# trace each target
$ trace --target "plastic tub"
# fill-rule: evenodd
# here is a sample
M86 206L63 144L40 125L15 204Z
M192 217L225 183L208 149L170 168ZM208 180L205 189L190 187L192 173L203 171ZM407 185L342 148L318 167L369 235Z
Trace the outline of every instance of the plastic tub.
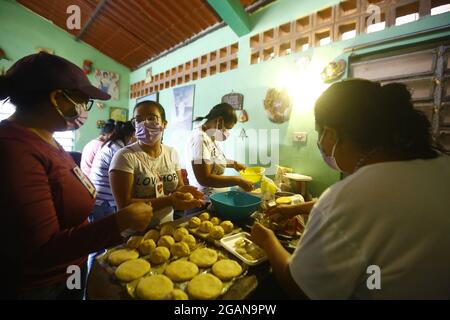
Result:
M217 214L224 219L233 220L233 221L244 220L250 217L253 212L258 209L261 203L261 199L258 197L245 192L233 191L227 191L229 192L216 193L211 195L210 199Z

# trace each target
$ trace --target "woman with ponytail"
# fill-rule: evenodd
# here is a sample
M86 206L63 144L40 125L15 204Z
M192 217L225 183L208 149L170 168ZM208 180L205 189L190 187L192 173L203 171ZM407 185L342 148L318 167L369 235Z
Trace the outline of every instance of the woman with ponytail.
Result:
M89 218L91 222L98 221L105 217L115 213L117 209L111 189L108 171L114 154L132 141L134 135L135 129L129 120L126 122L118 121L114 125L115 128L107 140L103 142L103 146L101 148L95 155L92 165L89 177L97 192L97 195L94 208ZM88 270L90 270L95 257L105 250L101 250L96 253L89 255L88 264Z
M116 206L109 182L109 175L108 173L111 161L115 153L128 144L133 138L135 130L130 121L124 122L119 121L115 124L115 128L110 137L104 142L102 147L96 154L92 165L91 172L89 177L96 189L97 193L96 203L91 218L92 221L98 220L116 211Z
M245 166L233 160L227 159L217 141L225 141L229 135L229 131L233 128L237 121L237 117L235 111L232 106L226 103L222 103L213 107L207 115L203 117L197 117L193 122L204 121L202 125L195 129L186 147L187 161L191 162L187 165L188 177L191 184L197 187L204 192L211 193L216 188L222 188L234 186L238 186L247 191L251 191L253 188L252 184L238 176L224 176L223 174L226 168L232 168L238 171L245 169Z
M334 84L324 92L316 102L315 117L318 140L317 145L325 163L332 168L348 175L345 179L336 183L323 193L311 211L309 220L300 242L292 256L281 246L272 231L256 223L252 230L252 239L267 252L277 278L291 296L318 299L450 299L450 269L450 157L442 153L433 146L430 125L425 115L413 108L409 91L403 84L393 83L382 86L376 82L360 79L351 79Z

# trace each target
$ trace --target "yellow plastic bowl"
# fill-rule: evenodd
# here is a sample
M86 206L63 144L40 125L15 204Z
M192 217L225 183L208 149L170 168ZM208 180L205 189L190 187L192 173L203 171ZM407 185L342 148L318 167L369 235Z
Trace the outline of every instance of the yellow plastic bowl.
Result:
M256 183L260 181L264 174L265 170L265 168L263 167L250 167L240 171L240 175L246 180L252 183Z

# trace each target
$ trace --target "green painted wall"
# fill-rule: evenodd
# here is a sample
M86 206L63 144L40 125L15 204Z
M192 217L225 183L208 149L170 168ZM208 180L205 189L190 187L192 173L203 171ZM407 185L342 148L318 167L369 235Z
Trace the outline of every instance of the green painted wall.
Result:
M317 136L314 130L313 102L322 89L327 88L319 81L319 73L327 63L338 58L348 58L349 54L344 54L343 49L353 45L384 39L448 24L450 20L450 13L420 19L419 21L396 27L392 27L383 31L359 36L351 40L335 42L329 45L250 66L250 51L249 40L252 35L339 2L338 0L312 0L308 1L288 0L279 0L249 16L254 27L251 33L240 38L227 26L200 39L193 43L133 72L83 42L75 42L72 36L63 30L11 0L0 0L0 46L7 54L11 61L0 60L0 70L9 68L15 60L34 52L37 47L51 48L58 54L81 66L84 58L95 62L93 67L118 73L121 79L120 100L107 102L104 110L93 107L86 125L76 133L76 150L81 150L86 143L97 136L99 132L95 124L98 119L108 119L110 105L133 108L135 100L129 100L129 84L145 79L146 68L152 66L154 75L204 54L235 42L239 42L239 67L235 70L191 82L195 87L194 116L205 115L212 106L219 102L223 95L232 91L244 93L244 107L249 112L250 121L244 124L238 123L233 131L233 137L225 143L226 154L231 158L248 163L249 155L270 153L271 147L269 134L268 142L251 137L244 140L245 153L236 148L243 141L237 137L243 127L251 134L252 130L279 130L280 144L275 146L279 153L279 165L292 167L298 172L313 176L314 180L311 186L312 193L317 195L338 179L339 175L324 165L316 146ZM262 103L268 88L279 86L283 82L294 91L295 105L290 121L281 125L270 122L266 116ZM172 88L160 92L160 101L167 110L169 125L165 135L165 143L178 148L182 156L186 134L170 126L174 104L173 92ZM362 53L415 43L444 36L450 36L450 32L440 32L435 34L364 50L357 53ZM308 139L306 145L292 142L292 134L296 131L307 131ZM299 71L296 62L305 55L311 58L310 68L304 72Z
M0 60L0 71L4 68L6 70L17 60L24 56L34 53L36 48L40 47L52 49L57 54L71 61L82 68L83 60L88 59L92 61L95 68L118 73L120 77L120 100L106 102L105 108L101 110L94 106L90 112L87 123L81 129L76 132L76 141L75 146L76 150L81 151L84 145L99 134L99 130L96 127L96 121L100 119L107 120L109 117L109 106L123 107L127 107L129 102L129 77L130 73L129 69L106 56L87 44L82 42L76 42L70 34L30 11L14 1L10 0L0 0L0 47L4 50L11 61ZM91 75L89 80L94 81Z
M249 122L242 124L238 123L233 131L236 136L240 133L241 128L249 129L279 129L280 135L279 153L280 157L279 165L292 167L298 172L313 176L314 181L311 185L311 191L316 195L320 194L323 190L338 179L339 175L324 164L316 147L317 135L314 130L313 102L318 93L325 88L318 78L320 72L327 63L341 57L346 59L349 55L342 52L344 48L354 45L397 36L407 33L444 25L450 21L450 13L427 17L415 22L374 33L361 35L351 40L335 42L329 45L313 49L254 65L250 65L250 49L249 40L251 36L265 30L296 19L302 16L340 2L335 0L312 0L308 1L290 0L279 0L249 16L255 29L249 34L239 39L229 27L225 27L200 39L193 43L131 73L130 82L133 83L145 79L145 71L152 65L154 75L201 55L238 41L239 45L239 67L234 70L188 83L195 84L194 116L205 115L212 106L219 102L222 96L233 90L244 94L244 106L249 114ZM301 76L296 79L298 88L295 93L295 105L290 122L279 125L271 123L266 116L262 103L268 88L279 85L284 75L296 69L296 59L308 55L311 59L311 67ZM170 127L171 113L174 105L173 88L160 91L160 101L168 114L169 126L165 134L164 142L182 151L186 134L177 132L174 127ZM225 143L228 157L241 161L248 160L248 152L258 149L264 153L271 148L269 143L258 143L253 139L246 139L246 154L235 150L231 145L241 140L237 138ZM435 37L450 36L449 32L443 32L424 37L416 37L413 41L399 42L390 46L408 44L419 42ZM292 142L292 134L296 131L308 131L308 139L306 145ZM130 108L135 105L135 100L130 100ZM369 50L377 50L388 47L384 46Z

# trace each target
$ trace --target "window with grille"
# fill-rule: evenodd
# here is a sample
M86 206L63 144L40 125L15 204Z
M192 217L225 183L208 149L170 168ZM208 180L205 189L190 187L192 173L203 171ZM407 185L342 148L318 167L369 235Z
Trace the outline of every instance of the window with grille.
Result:
M420 110L426 114L432 126L432 131L433 137L445 150L450 151L450 47L449 43L430 45L420 47L404 49L392 52L352 58L350 66L350 76L357 78L364 78L379 81L383 84L391 82L400 82L406 84L411 92L414 105L416 109Z
M75 131L67 131L63 132L55 132L53 136L58 143L67 151L73 151L75 142ZM7 100L3 100L5 101L0 101L0 121L8 118L13 114L15 110L15 106Z

